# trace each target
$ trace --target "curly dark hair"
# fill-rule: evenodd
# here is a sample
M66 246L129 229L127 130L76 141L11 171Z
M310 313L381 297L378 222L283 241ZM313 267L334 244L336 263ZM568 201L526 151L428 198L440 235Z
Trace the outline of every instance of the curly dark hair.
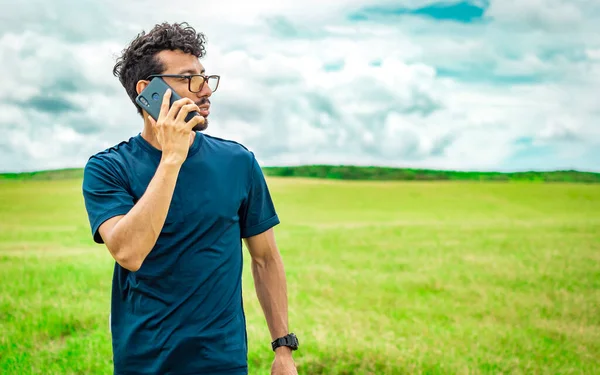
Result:
M142 109L134 102L137 95L136 86L138 81L144 79L152 74L161 74L164 70L164 66L156 57L157 53L163 50L180 50L200 58L204 57L206 53L205 47L206 39L204 34L198 32L186 22L171 24L165 22L157 25L147 33L143 31L122 51L122 55L118 57L112 72L119 80L137 109L138 114L142 115Z

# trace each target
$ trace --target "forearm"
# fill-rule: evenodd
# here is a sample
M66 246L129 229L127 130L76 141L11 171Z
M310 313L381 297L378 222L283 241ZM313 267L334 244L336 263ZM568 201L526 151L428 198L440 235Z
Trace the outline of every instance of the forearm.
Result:
M288 334L288 303L286 279L283 262L280 255L276 251L273 255L263 258L252 260L252 271L254 279L257 296L262 307L271 336L273 340Z
M144 194L131 210L122 218L118 221L111 232L110 245L114 250L115 259L123 266L134 271L139 268L155 244L161 231L168 213L180 168L178 164L161 162L158 167Z

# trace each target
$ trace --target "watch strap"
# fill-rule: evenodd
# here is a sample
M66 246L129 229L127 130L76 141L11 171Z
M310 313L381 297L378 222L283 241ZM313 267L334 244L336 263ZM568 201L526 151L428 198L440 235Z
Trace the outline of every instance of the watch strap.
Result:
M279 347L284 346L290 347L293 350L297 350L298 346L298 340L295 335L292 333L285 336L278 338L271 343L273 351Z

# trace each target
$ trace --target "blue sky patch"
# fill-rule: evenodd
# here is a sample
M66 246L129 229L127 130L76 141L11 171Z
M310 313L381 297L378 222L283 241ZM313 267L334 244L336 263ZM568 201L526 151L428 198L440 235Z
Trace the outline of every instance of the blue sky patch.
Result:
M524 136L517 139L514 143L519 146L532 146L534 141L533 137L528 136Z
M327 72L334 72L342 70L345 65L344 61L340 60L341 61L337 61L326 63L324 64L323 69Z
M521 137L514 142L516 149L510 156L500 163L499 168L501 170L511 170L515 171L522 170L528 170L545 169L544 167L549 165L547 160L553 160L554 165L559 166L561 162L560 160L556 160L555 151L553 147L549 145L535 146L532 143L533 139L529 137Z
M472 83L491 83L497 85L504 85L533 84L548 81L550 77L534 74L524 74L516 75L498 74L494 72L494 67L492 66L487 67L483 66L464 66L463 68L457 69L437 67L437 76L444 78L452 78L463 82Z
M445 3L435 3L419 8L409 8L394 6L376 6L366 7L350 15L349 19L353 21L362 21L374 18L378 19L382 17L410 15L414 15L431 18L438 20L452 21L464 23L469 23L476 22L482 19L487 6L479 6L466 1L461 2Z

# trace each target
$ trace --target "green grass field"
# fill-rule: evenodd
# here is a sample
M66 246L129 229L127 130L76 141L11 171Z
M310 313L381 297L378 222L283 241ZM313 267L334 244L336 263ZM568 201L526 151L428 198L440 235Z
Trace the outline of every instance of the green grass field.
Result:
M276 233L287 269L291 328L301 339L301 349L294 355L301 374L587 374L600 373L600 185L576 184L444 182L359 182L272 178L268 179L282 222ZM110 374L112 367L108 318L113 261L103 246L93 244L81 195L80 179L59 180L7 180L0 183L0 374ZM249 328L251 374L267 374L272 360L268 331L255 294L246 255L244 289Z

